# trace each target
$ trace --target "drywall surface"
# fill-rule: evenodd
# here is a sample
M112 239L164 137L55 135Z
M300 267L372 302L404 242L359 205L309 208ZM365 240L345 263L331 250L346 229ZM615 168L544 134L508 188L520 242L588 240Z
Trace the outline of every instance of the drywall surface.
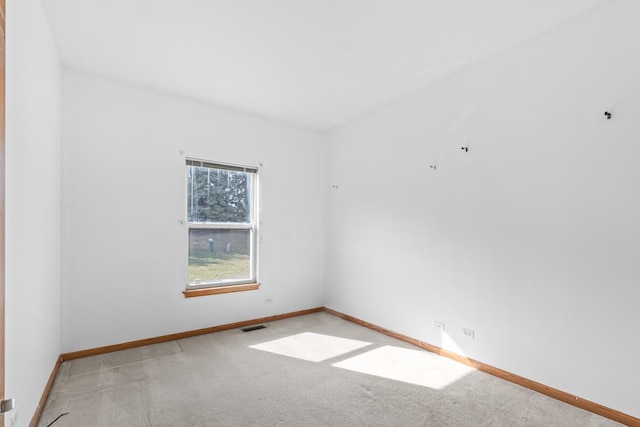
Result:
M223 108L149 91L69 70L63 70L63 289L62 352L91 348L315 307L323 303L323 163L325 147L321 136ZM182 293L187 281L187 229L185 225L186 185L185 157L237 164L259 166L260 196L259 290L185 299Z
M7 5L6 98L6 289L5 395L16 399L17 411L5 415L5 425L10 425L11 416L16 416L17 426L27 426L37 407L40 398L60 352L60 190L61 90L59 61L40 2L36 0L9 0Z
M327 306L638 417L640 413L640 366L637 362L640 284L640 142L640 29L635 18L640 12L639 2L615 1L541 36L524 43L392 105L330 132L326 191L327 220L326 268ZM463 335L462 327L475 331L474 340ZM444 333L434 327L434 320L445 323ZM604 111L613 112L610 120L605 119Z

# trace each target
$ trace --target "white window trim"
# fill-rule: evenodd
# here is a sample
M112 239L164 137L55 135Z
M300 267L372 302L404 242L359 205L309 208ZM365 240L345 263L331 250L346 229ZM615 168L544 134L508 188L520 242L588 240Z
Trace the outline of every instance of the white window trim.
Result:
M186 158L185 169L185 184L188 182L187 166L194 166L228 170L248 173L252 175L251 182L250 214L252 221L247 223L214 223L192 222L188 221L188 208L187 203L188 197L185 186L185 207L186 243L186 272L189 268L189 234L191 229L246 229L250 231L250 278L242 280L228 280L216 282L208 282L197 284L190 284L187 275L185 297L199 295L187 295L191 291L202 291L208 289L213 289L214 293L226 293L215 291L227 287L231 293L241 289L243 285L255 284L259 287L258 274L258 228L259 220L258 216L260 211L258 204L260 197L259 167L255 166L250 166L191 158Z

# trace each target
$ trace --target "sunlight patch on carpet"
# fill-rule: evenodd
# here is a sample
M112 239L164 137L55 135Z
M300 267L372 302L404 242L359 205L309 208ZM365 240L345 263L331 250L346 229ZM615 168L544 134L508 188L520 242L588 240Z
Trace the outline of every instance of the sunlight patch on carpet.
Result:
M336 363L332 366L353 371L440 390L457 381L475 369L424 351L391 346L384 346Z
M371 343L367 342L320 334L309 332L299 334L276 340L250 346L251 348L314 362L319 362L348 353L361 348L371 345Z

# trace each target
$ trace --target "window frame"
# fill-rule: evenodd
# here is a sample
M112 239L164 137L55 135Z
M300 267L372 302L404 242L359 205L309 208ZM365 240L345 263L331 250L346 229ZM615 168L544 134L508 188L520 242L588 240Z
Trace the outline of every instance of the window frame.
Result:
M186 243L187 247L186 266L186 284L184 294L186 298L190 297L253 290L258 289L260 285L258 281L258 218L259 208L258 204L259 198L259 172L258 167L191 158L186 158L185 167L185 195L184 199L185 207ZM249 200L249 222L195 222L189 221L188 191L189 185L189 167L202 167L217 170L222 170L247 173L249 178L248 189L250 193ZM214 282L206 282L199 284L189 284L189 269L190 235L192 229L231 230L249 230L249 239L250 277L246 279L234 280L226 280Z

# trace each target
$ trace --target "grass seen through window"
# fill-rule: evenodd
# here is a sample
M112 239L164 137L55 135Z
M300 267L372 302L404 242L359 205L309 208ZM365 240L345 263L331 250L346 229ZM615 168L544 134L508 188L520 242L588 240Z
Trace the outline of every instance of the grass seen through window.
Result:
M206 250L192 250L189 256L189 262L188 277L189 283L196 284L204 284L208 282L221 282L229 278L241 279L250 277L250 258L248 254L230 253L217 253Z

